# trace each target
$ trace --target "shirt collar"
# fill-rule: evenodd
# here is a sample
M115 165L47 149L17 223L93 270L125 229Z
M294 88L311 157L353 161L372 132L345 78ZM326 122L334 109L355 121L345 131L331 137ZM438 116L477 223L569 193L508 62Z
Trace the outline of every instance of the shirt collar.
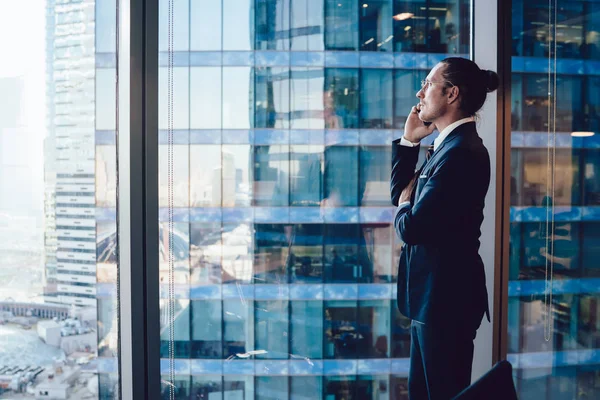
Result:
M437 138L434 141L434 152L438 148L451 132L458 127L466 123L474 121L474 117L467 117L454 122L446 127L445 129L441 131Z

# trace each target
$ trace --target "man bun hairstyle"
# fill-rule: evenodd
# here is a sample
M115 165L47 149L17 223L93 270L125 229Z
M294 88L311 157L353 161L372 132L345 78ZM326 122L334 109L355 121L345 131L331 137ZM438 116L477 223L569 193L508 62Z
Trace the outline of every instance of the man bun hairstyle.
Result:
M499 86L499 78L496 72L489 70L483 70L478 67L476 63L468 59L457 57L450 57L441 61L446 67L442 74L445 80L450 84L459 88L459 95L460 109L468 116L474 116L481 108L485 102L488 93L495 91Z

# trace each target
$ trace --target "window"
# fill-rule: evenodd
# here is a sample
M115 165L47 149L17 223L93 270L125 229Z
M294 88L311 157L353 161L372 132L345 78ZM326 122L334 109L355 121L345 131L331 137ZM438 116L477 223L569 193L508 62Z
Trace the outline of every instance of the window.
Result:
M325 32L324 15L324 0L291 0L291 11L290 20L291 30L290 34L291 46L291 51L322 51L324 48L324 36Z
M322 129L324 126L324 101L323 97L324 71L322 68L294 68L291 70L290 93L290 127L293 129Z
M290 304L291 311L290 322L290 331L292 339L290 344L291 354L301 357L306 357L309 359L320 359L323 355L323 303L319 301L292 301Z
M393 40L392 29L393 22L392 13L392 2L389 0L374 0L363 3L360 12L360 50L365 51L392 51Z
M509 249L508 358L517 361L514 376L519 398L571 399L583 394L593 396L598 380L597 365L587 365L582 354L597 351L597 289L594 280L598 277L597 224L595 213L596 173L597 109L596 78L583 66L596 57L597 35L589 30L598 20L592 13L595 8L590 2L566 3L551 11L544 1L518 1L512 2L512 45L513 61L511 115L512 120L510 245ZM556 70L553 66L549 79L547 68L550 50L556 49ZM559 363L557 354L569 354L573 361ZM556 19L557 34L548 24L548 18ZM575 132L591 132L592 137L579 138ZM552 298L549 294L550 278L554 282Z
M324 97L325 129L345 129L358 128L358 115L359 89L358 70L354 69L326 69L325 74L325 90Z
M222 100L221 95L222 83L221 78L222 72L220 67L192 67L190 70L190 128L195 129L219 129L222 125Z
M190 3L189 0L174 0L173 8L172 12L174 13L173 18L176 23L173 24L173 51L189 51L189 19L190 11L189 7ZM168 32L169 14L169 2L165 1L159 1L159 32L165 32L159 35L159 52L168 52L168 36L166 33ZM187 81L185 85L187 86Z
M393 103L391 90L393 89L392 74L392 70L363 69L361 73L361 95L360 99L361 109L361 128L368 128L387 129L392 128Z
M222 113L222 125L224 129L248 129L253 123L252 105L254 96L253 87L251 84L253 80L251 68L247 67L222 67L223 85L222 94L223 98Z
M192 51L217 51L222 49L222 22L223 12L221 0L213 1L208 3L201 0L190 0L190 49ZM216 104L220 105L220 102Z
M325 0L325 46L326 50L345 50L349 51L358 50L358 34L359 30L358 9L356 2L352 1Z
M289 50L289 45L290 23L289 24L290 6L290 0L255 0L255 50Z
M289 348L288 321L289 311L288 306L289 302L278 300L276 301L255 301L255 318L254 322L255 340L255 349L266 352L255 357L258 359L288 359L289 353Z
M222 359L222 327L221 322L222 308L222 304L220 300L203 301L197 300L191 300L191 357L197 359Z
M289 202L289 146L285 145L274 145L270 146L256 146L254 149L254 170L253 174L254 178L254 204L258 206L287 206Z
M254 0L223 0L223 50L232 51L252 50L252 45L254 41L254 32L252 19L253 15ZM161 30L161 32L166 32L166 30Z
M289 128L289 110L290 86L289 70L285 68L260 67L255 69L255 102L256 107L255 112L255 128Z

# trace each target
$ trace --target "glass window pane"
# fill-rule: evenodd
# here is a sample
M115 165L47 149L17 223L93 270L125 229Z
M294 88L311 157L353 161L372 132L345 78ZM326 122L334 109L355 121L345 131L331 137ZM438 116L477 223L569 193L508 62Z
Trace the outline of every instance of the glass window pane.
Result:
M394 31L395 51L410 52L420 52L458 54L464 55L468 54L470 34L469 13L470 2L462 0L438 1L432 3L394 0Z
M325 128L330 129L345 129L358 128L358 115L359 89L358 70L354 69L325 69L324 117L325 121Z
M584 205L593 206L600 206L600 150L594 149L587 149L584 155L583 178L584 182Z
M115 208L116 206L117 192L117 186L116 147L107 145L101 146L100 145L96 147L96 205L99 207L108 207Z
M160 211L166 213L169 205L169 185L173 186L173 207L187 207L189 204L189 192L190 188L189 181L189 147L184 145L174 145L172 154L173 170L173 176L169 178L169 151L167 145L159 145L159 206L165 211ZM165 220L167 220L167 214L165 214Z
M324 36L325 32L324 17L324 9L323 0L292 0L290 21L291 27L291 32L290 36L291 42L291 50L296 51L322 51L324 48Z
M358 331L357 320L357 301L325 301L324 306L324 354L323 358L330 359L353 359L357 357L358 348L365 345L364 340L360 335Z
M560 279L581 276L579 249L580 245L579 238L579 224L575 223L563 222L555 223L554 237L547 237L547 229L546 222L540 222L538 223L532 223L522 224L524 237L523 244L524 257L521 271L522 279L545 279L545 274L546 264L550 265L551 260L554 268L555 279ZM549 254L554 254L554 257L550 257Z
M289 261L289 247L291 243L291 226L280 224L257 224L255 227L254 272L254 282L258 284L265 283L287 283L287 269Z
M189 5L190 0L173 0L173 6L172 10L174 23L172 27L173 31L173 51L189 51L189 18L190 14ZM169 22L169 1L165 0L159 0L159 32L162 32L159 36L159 51L164 52L168 51L169 47L169 39L168 32Z
M357 349L359 358L375 358L380 359L389 357L391 348L390 321L391 312L390 311L390 302L378 300L376 301L359 301L358 320L358 330L360 339L360 343Z
M239 223L228 223L223 225L222 240L223 251L222 262L222 283L228 283L237 282L250 283L253 275L253 250L251 225L248 223L241 222Z
M174 398L178 400L185 400L189 399L190 393L190 376L182 375L174 375L174 383L170 384L170 375L163 375L161 381L161 398L166 400L167 399L171 399L171 387L172 389Z
M95 2L95 34L96 42L95 44L97 53L116 53L116 26L117 4L116 0L103 0Z
M412 107L416 105L419 101L415 95L420 88L420 81L426 77L426 71L396 70L394 72L394 86L393 90L394 102L394 129L403 129L407 117Z
M159 260L159 278L161 286L161 292L168 297L169 263L169 255L170 247L172 248L174 271L174 282L178 290L189 290L189 223L174 222L172 236L169 232L169 224L166 222L159 222L159 249L160 253Z
M320 206L323 195L323 146L314 146L292 145L290 153L290 205L295 206Z
M290 92L290 87L289 68L257 67L255 71L255 128L289 128Z
M364 146L360 148L360 186L364 188L364 193L362 199L361 205L366 206L386 206L390 204L389 182L391 173L391 153L387 147Z
M175 67L173 70L173 108L171 116L172 129L189 129L189 119L189 69L182 67ZM169 87L169 80L167 72L167 68L161 67L159 70L159 129L164 130L169 129L168 99Z
M290 392L289 396L290 400L298 400L317 399L322 397L323 390L322 385L322 378L317 376L292 376L290 379Z
M289 333L288 321L289 311L288 306L289 302L284 300L276 300L272 301L255 301L255 323L254 327L255 335L255 349L267 352L265 353L256 355L257 359L287 359L289 354Z
M358 50L358 31L359 33L358 8L356 2L352 1L325 0L325 44L326 50L345 50L349 51Z
M391 375L390 380L391 392L390 396L390 400L403 400L408 399L408 378L404 376Z
M363 375L358 377L355 386L355 395L357 399L368 399L372 400L381 399L389 399L389 388L390 384L388 376L382 375Z
M208 2L201 0L190 0L190 27L191 31L190 38L190 51L217 51L222 49L222 7L221 0L215 0Z
M116 70L112 68L99 69L99 67L96 71L96 88L95 92L96 110L95 116L96 120L96 130L109 130L114 131L116 127Z
M220 207L223 194L227 188L222 187L222 175L223 173L221 153L220 154L221 146L217 145L192 145L189 147L190 157L190 180L189 184L190 188L190 207Z
M222 179L222 185L223 207L246 207L250 206L253 196L252 191L253 170L251 166L252 156L253 155L252 146L246 145L222 145L222 160L223 164Z
M547 151L542 151L534 149L528 149L523 151L523 167L524 171L523 194L523 205L530 206L542 206L553 203L558 206L575 205L580 205L580 155L577 150L565 149L557 149L555 152L556 158L550 162L554 161L554 199L550 200L552 193L552 181L548 182L548 162Z
M224 386L223 399L234 399L238 398L243 399L254 399L254 376L245 376L225 375L223 378L224 382Z
M391 302L392 306L392 331L391 352L392 358L405 358L410 357L411 333L411 320L404 316L398 311L397 302L398 301L394 300Z
M291 72L290 89L290 127L293 129L320 129L324 128L324 95L323 91L324 83L324 69L320 68L292 68Z
M392 31L392 25L394 20L392 17L392 0L372 0L367 2L362 3L362 8L360 11L360 50L365 51L392 51L393 38Z
M255 0L255 50L289 50L289 45L290 23L289 19L290 15L290 0Z
M326 146L324 154L325 158L324 173L324 196L326 200L324 206L331 207L356 206L360 204L364 195L364 186L359 189L358 168L358 148L347 146Z
M190 129L217 129L221 128L222 116L222 104L221 91L222 87L220 67L192 67L190 70Z
M600 223L596 222L587 222L582 224L583 240L581 248L582 252L582 260L583 276L596 278L600 277L600 263L597 261L600 260Z
M259 206L287 206L289 203L289 145L273 145L271 146L255 146L254 163L254 205Z
M190 224L190 252L191 284L217 284L221 282L222 241L221 234L221 222L213 222L211 223L194 223Z
M363 256L365 265L372 264L372 268L367 275L364 270L360 282L369 282L382 283L391 282L392 269L396 269L396 265L392 266L392 240L395 233L391 225L383 224L361 224L361 233L364 238L364 252Z
M197 300L192 300L191 303L191 357L201 359L222 359L222 326L221 322L222 310L222 304L220 300L203 301Z
M228 51L252 50L252 46L254 39L253 25L254 7L254 0L223 0L223 50Z
M290 342L291 354L302 357L306 357L310 359L319 359L323 358L323 305L322 301L293 301L289 303L291 308L290 325L290 331L292 339Z
M254 310L252 302L242 299L227 299L223 304L223 358L226 359L237 354L243 354L253 349L254 345Z
M222 125L224 129L248 129L253 123L253 115L252 106L254 96L252 82L253 82L252 71L251 67L222 67L223 86Z
M595 8L584 2L572 2L551 11L546 2L517 0L512 3L512 49L514 66L527 57L527 62L516 68L512 75L511 102L510 108L512 122L510 260L508 314L508 358L518 356L527 362L513 372L519 398L569 399L593 393L597 373L583 370L581 353L597 350L598 344L592 338L597 336L596 293L587 293L591 278L596 277L598 260L596 222L590 216L595 203L596 181L595 177L596 153L592 144L595 138L574 138L571 132L591 132L598 135L596 79L589 71L578 67L595 57L597 34L587 30L597 19L593 14ZM564 351L576 357L567 365L558 362L557 355ZM557 60L550 76L545 68L551 49ZM556 19L557 35L548 32L548 17ZM550 278L554 282L552 298L547 295ZM540 362L542 354L550 363ZM553 130L558 133L554 142Z
M325 265L324 278L325 282L348 283L356 282L362 271L369 268L370 264L366 263L360 256L358 243L359 239L359 233L358 226L346 224L329 224L325 226L325 252L324 257Z
M117 214L117 190L115 130L117 72L114 67L116 28L116 1L108 0L99 5L94 2L63 3L58 1L0 2L0 51L4 56L0 68L0 397L29 399L50 394L55 397L57 386L66 395L90 399L119 398L119 300L117 292L119 272L119 249L116 238Z
M293 238L290 257L290 281L293 283L317 283L322 282L324 265L323 260L323 224L294 224L292 227L292 234Z
M428 72L425 64L413 60L433 60L430 53L469 54L470 0L442 0L431 3L385 0L354 2L331 0L217 0L206 6L198 0L189 0L183 26L176 28L173 97L173 159L174 231L168 235L168 153L167 68L160 68L160 168L160 267L163 328L161 349L164 381L168 355L168 248L174 250L175 268L176 340L171 346L179 357L175 395L213 399L292 398L401 399L407 396L407 379L391 372L409 358L410 322L399 314L392 293L402 243L386 219L389 209L390 135L397 137L413 104L420 81ZM383 375L336 375L340 359ZM166 60L167 26L161 14L161 60ZM405 3L414 15L404 20L397 15ZM406 359L380 369L384 358ZM181 28L190 35L184 43L177 37ZM223 360L223 372L210 370ZM96 136L108 135L109 127L98 130ZM181 17L175 4L175 26ZM580 87L581 96L594 96Z
M596 132L600 131L600 78L588 76L584 80L583 88L585 93L585 105L584 109L586 125L583 130L586 131ZM600 46L595 46L595 48L600 49ZM598 60L600 57L596 56Z
M328 376L323 378L324 391L326 399L339 399L358 400L359 398L355 396L356 379L355 376Z
M288 378L286 377L261 376L255 378L255 400L276 400L284 398L289 395L288 382Z
M366 128L387 129L392 128L392 102L392 93L393 87L391 70L367 69L361 70L361 94L360 98L361 106L360 114L361 118L361 128Z
M168 314L169 304L168 298L166 294L160 302L161 317L160 348L160 352L161 358L168 358L171 353L177 358L181 358L186 359L190 357L190 315L189 300L177 300L173 301L173 309L176 316L173 325L173 340L171 343L171 330L169 326L169 318ZM187 389L189 392L189 384Z
M223 400L223 385L221 375L204 375L202 376L192 376L191 399Z

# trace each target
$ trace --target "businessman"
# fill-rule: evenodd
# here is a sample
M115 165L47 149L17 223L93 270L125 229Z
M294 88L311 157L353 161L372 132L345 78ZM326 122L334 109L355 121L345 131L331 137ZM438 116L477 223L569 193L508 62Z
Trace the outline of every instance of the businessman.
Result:
M394 217L395 232L404 243L399 261L398 282L398 306L401 313L412 320L409 383L409 399L447 400L451 398L470 384L473 355L473 341L484 314L489 319L489 313L483 261L478 254L485 197L490 181L490 158L476 130L475 115L484 104L487 94L497 89L499 82L496 72L481 69L473 62L463 58L446 58L432 69L416 94L419 100L408 116L402 138L393 142L391 185L392 203L397 207ZM437 129L439 133L433 144L433 151L419 170L415 173L420 141Z

